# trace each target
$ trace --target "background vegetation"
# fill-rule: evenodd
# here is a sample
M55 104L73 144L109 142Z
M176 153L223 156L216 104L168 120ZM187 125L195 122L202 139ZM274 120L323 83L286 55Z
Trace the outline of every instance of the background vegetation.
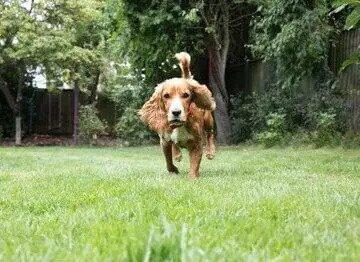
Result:
M39 68L46 75L48 91L54 90L66 84L82 94L81 104L86 108L92 108L92 117L81 117L85 112L81 110L79 130L82 137L97 137L92 130L118 138L122 144L128 145L157 140L156 136L145 128L138 120L136 112L150 95L155 85L167 78L180 75L173 55L180 50L186 50L193 55L193 66L196 78L209 85L216 99L218 107L215 113L218 142L224 144L237 143L249 141L262 143L266 146L310 143L317 146L351 144L350 140L357 137L358 130L350 122L350 97L357 92L358 78L355 84L355 93L344 88L339 80L349 67L358 67L358 52L353 53L347 61L336 61L340 66L331 66L332 50L343 30L358 30L359 18L359 2L350 0L332 1L327 0L311 1L300 0L198 1L149 1L105 0L70 1L58 0L29 1L21 0L1 0L0 5L0 91L1 111L0 122L2 137L13 137L16 132L17 143L21 143L21 137L28 134L27 125L33 102L34 92L33 71ZM246 86L240 89L244 82L237 75L246 76L247 72L237 71L234 75L229 72L235 66L248 67L253 61L260 61L271 68L272 79L260 88ZM112 105L111 117L103 116L101 98Z

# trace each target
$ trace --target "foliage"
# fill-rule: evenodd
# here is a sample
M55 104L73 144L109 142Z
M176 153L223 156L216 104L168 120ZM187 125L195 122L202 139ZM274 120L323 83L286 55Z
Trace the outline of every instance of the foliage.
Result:
M105 132L106 126L99 118L97 109L92 105L87 105L85 106L81 106L79 112L79 135L82 139L86 141L90 141L97 138L97 136L102 134Z
M201 44L203 40L196 30L192 30L192 34L188 33L191 27L195 27L197 23L192 19L188 19L191 17L189 4L183 1L179 2L166 0L162 1L157 0L150 3L144 0L140 1L124 0L123 14L126 19L128 27L127 31L121 33L127 40L127 47L126 51L129 56L131 64L136 68L140 69L145 76L148 83L155 84L166 79L170 75L174 75L174 69L175 59L173 59L174 54L182 50L191 50L194 55Z
M257 135L257 140L266 147L271 147L277 144L281 143L282 139L284 138L285 132L285 115L283 114L275 113L271 113L268 117L267 122L266 120L267 127L267 131L262 132L258 134Z
M139 145L150 144L154 142L154 134L150 132L148 128L141 122L138 116L138 110L131 108L127 108L119 120L116 126L116 132L118 137L124 145Z
M231 109L230 114L232 129L232 135L231 139L235 144L245 142L249 140L253 137L253 133L256 127L257 126L253 120L254 110L255 109L253 104L254 98L250 95L241 93L237 96L232 96L230 101L232 106L232 111Z
M153 92L154 88L147 88L144 82L144 76L136 72L133 72L129 63L126 62L121 64L114 64L112 70L109 70L105 80L107 87L104 91L104 93L115 105L115 114L118 121L114 129L117 136L124 145L133 145L148 144L154 142L154 135L140 120L137 113L146 100Z
M0 255L3 261L31 260L132 261L175 261L219 261L271 260L290 261L330 261L334 260L357 261L360 255L359 242L359 193L360 183L359 172L360 150L329 149L287 148L263 150L257 147L222 147L214 161L204 160L200 168L204 178L197 181L189 181L186 177L189 162L185 157L181 174L175 177L166 175L164 157L160 146L134 148L74 148L52 147L0 148L1 228Z
M148 97L153 92L153 88L148 89L146 84L144 82L144 75L138 72L134 72L127 60L122 63L113 63L106 73L104 80L105 89L103 90L103 94L116 104L116 113L119 118L127 108L140 108Z
M297 87L305 76L316 75L326 69L326 65L328 54L328 47L333 31L328 22L328 10L326 1L317 1L291 0L263 0L258 2L258 17L252 21L252 43L250 46L255 56L265 60L274 62L277 74L277 79L282 87L291 88Z
M337 8L331 13L337 13L343 10L348 6L352 6L352 10L351 13L347 16L346 20L345 27L346 30L350 30L357 27L359 23L360 19L360 1L358 0L337 0L333 1L333 7Z
M348 128L346 122L348 109L341 93L335 88L326 89L326 83L324 87L319 86L317 90L310 90L299 92L273 86L267 90L262 92L257 92L247 95L241 95L232 99L232 111L233 135L235 142L243 142L252 139L257 138L256 134L263 133L262 138L269 138L274 137L274 141L280 142L280 135L284 138L280 143L298 143L293 139L296 137L305 142L315 143L307 138L306 133L318 132L318 134L322 134L322 127L318 112L330 113L334 118L334 124L332 132L337 133L344 134ZM283 123L278 128L270 127L268 121L272 118L273 114L280 116L283 121L273 123L275 124ZM335 141L327 140L330 144Z
M0 141L4 138L3 129L3 128L0 124Z
M360 63L360 52L356 52L352 54L351 53L350 57L343 62L340 68L340 72L341 72L347 69L349 66L354 65L359 65Z
M353 9L349 15L347 16L345 24L345 29L348 30L358 28L359 23L360 19L360 1L356 0L335 0L333 3L333 7L337 8L331 13L336 13L340 12L345 9L346 9L347 6L351 6ZM351 65L356 64L360 64L360 51L357 51L351 55L348 59L344 61L340 69L340 72L345 70L345 69ZM360 49L360 47L357 48Z
M101 1L94 0L78 1L50 0L42 1L20 1L20 0L7 3L0 3L1 15L0 38L5 42L0 51L3 63L17 62L22 61L28 66L33 67L43 65L49 74L57 74L57 70L74 69L84 64L88 65L99 61L97 52L93 49L101 40L101 36L89 31L93 24L95 25L100 16ZM12 19L16 16L16 20Z
M337 131L336 114L332 113L318 113L316 119L316 129L313 131L312 136L312 140L316 147L321 147L327 145L339 145L340 139L340 135Z

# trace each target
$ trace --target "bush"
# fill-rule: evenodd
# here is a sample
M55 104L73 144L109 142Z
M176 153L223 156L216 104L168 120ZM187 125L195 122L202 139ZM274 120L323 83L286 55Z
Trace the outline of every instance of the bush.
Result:
M336 114L330 113L319 113L317 116L317 123L316 128L313 132L311 136L312 137L312 141L315 145L316 147L320 147L328 145L332 146L339 145L340 143L340 134L337 130L336 123Z
M257 140L266 147L271 147L275 145L280 144L284 138L285 132L286 134L285 127L285 114L273 113L271 114L270 114L267 121L266 121L268 129L267 131L262 132L257 135Z
M298 130L297 132L293 133L287 133L286 137L283 142L283 145L286 145L294 147L298 147L308 145L312 145L311 136L311 135L308 131L304 130Z
M3 132L3 128L4 127L0 126L0 141L2 141L4 136Z
M96 140L98 136L105 133L106 125L99 118L97 109L92 105L84 105L86 106L81 106L79 112L79 132L80 138L87 142L91 141L92 140Z
M124 145L139 145L150 144L155 142L155 137L153 133L141 122L137 114L138 110L131 108L127 108L120 119L115 128L116 129L116 133L118 137Z
M115 126L115 133L121 142L123 144L127 146L132 145L141 145L150 144L155 142L156 135L149 130L140 120L137 114L139 109L143 105L146 100L152 93L154 89L151 87L149 88L141 86L131 86L124 89L114 89L111 98L117 106L117 115L119 120Z
M238 143L248 141L253 139L268 146L278 143L285 144L298 144L301 142L293 140L297 138L304 142L316 143L317 146L328 144L332 145L338 143L339 135L345 133L348 128L347 123L347 109L345 101L340 93L334 88L329 88L325 84L307 92L296 89L294 90L285 89L274 86L261 92L255 92L251 94L242 94L231 99L232 104L231 117L233 128L232 134L234 142ZM331 126L334 137L331 142L329 137L325 139L324 129L326 115L319 114L319 112L326 112L331 115L333 121ZM276 129L274 125L280 124L281 121L281 128ZM282 139L278 138L280 133L283 137ZM282 115L280 123L278 116Z
M235 96L231 97L231 105L233 105L234 109L230 111L230 117L232 125L232 142L237 143L245 142L251 138L254 130L254 123L252 120L253 114L254 116L253 100L251 96L246 94L241 94L235 98Z

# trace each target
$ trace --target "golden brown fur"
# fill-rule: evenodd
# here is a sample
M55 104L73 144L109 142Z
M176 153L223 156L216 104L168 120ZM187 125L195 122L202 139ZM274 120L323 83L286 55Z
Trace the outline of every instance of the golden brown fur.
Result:
M173 78L165 81L157 86L152 96L144 105L139 112L140 119L160 135L161 143L166 160L168 172L178 173L178 170L173 163L173 158L178 161L182 160L180 148L188 148L190 157L190 177L195 178L199 176L199 167L203 151L203 146L205 143L205 153L208 159L212 159L215 154L215 150L213 130L214 122L211 111L215 110L215 103L210 91L205 85L201 85L197 81L193 80L190 70L190 55L184 52L176 55L182 70L182 78Z

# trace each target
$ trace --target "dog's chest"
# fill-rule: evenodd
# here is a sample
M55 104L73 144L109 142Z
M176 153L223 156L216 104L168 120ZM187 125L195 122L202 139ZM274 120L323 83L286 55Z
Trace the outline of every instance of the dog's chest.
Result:
M177 127L179 128L175 128L171 133L166 133L165 136L165 140L174 142L176 144L181 143L179 144L185 143L189 140L193 138L193 136L187 131L185 127Z

